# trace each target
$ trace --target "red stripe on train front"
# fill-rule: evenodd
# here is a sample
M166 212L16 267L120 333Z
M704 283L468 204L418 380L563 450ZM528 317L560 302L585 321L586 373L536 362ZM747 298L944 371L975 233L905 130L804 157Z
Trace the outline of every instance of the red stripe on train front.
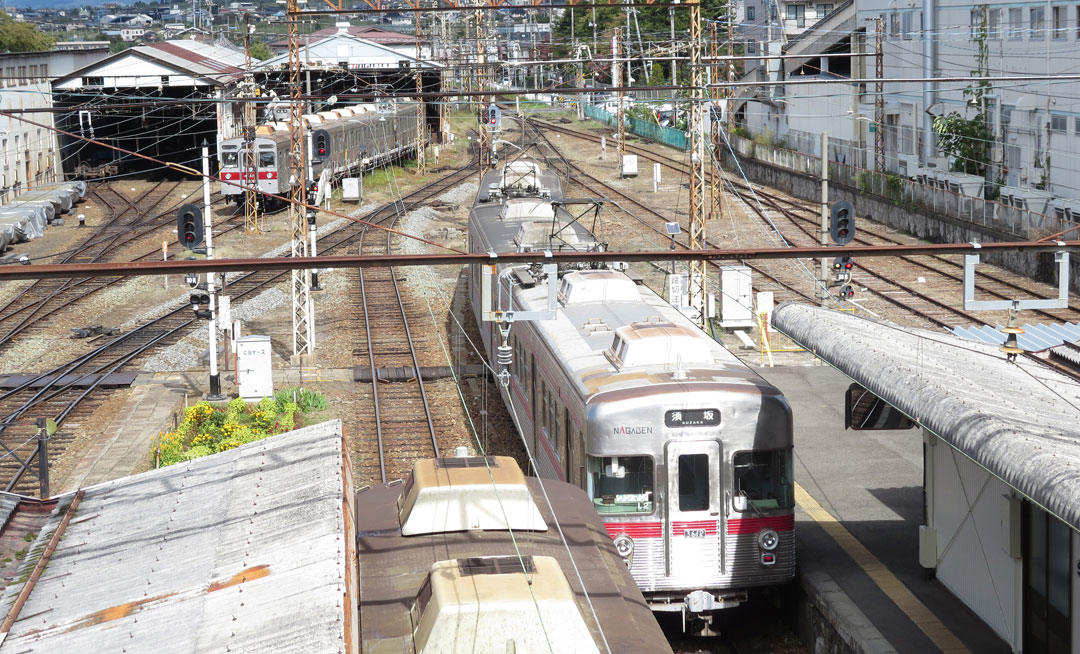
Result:
M794 515L787 515L783 516L746 518L740 519L731 519L727 521L727 534L734 535L756 533L763 529L770 528L776 531L792 531L794 528Z
M605 526L611 538L614 538L620 534L624 533L634 539L643 538L661 538L663 534L663 527L661 522L608 522Z

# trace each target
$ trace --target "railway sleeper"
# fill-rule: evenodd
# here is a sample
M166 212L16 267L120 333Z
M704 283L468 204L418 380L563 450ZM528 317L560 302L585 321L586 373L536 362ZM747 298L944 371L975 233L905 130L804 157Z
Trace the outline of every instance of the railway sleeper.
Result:
M416 380L416 369L411 366L398 367L378 368L375 376L377 381L388 383L397 382L408 382ZM444 379L453 377L455 373L455 368L447 366L440 366L436 367L421 367L420 372L423 380L428 381ZM484 376L488 374L487 368L479 364L471 364L458 367L456 373L459 378L471 378ZM353 381L368 383L372 381L372 372L370 367L359 367L354 367L353 376Z

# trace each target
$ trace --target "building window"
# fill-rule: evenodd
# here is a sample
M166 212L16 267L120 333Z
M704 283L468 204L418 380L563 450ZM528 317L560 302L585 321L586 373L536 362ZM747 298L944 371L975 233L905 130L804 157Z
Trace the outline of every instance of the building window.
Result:
M1074 123L1074 129L1076 134L1080 136L1080 117L1076 117Z
M789 4L787 7L787 20L795 22L797 28L805 28L805 5L801 4Z
M899 13L893 12L889 17L889 36L895 37L899 35L900 29L900 18Z
M48 64L40 64L40 73L44 81L49 81Z
M901 26L902 38L909 41L912 37L912 22L913 12L906 11L901 14Z
M834 6L833 4L817 4L817 14L819 19L823 18L827 16L832 13Z
M1060 114L1051 114L1051 123L1050 127L1052 132L1057 133L1067 133L1067 116Z
M1038 7L1032 7L1029 11L1030 20L1031 40L1045 40L1045 12L1044 8Z
M1023 30L1022 23L1022 8L1009 8L1009 39L1014 40L1018 40L1022 39Z
M977 8L970 11L970 37L972 40L979 38L982 27L983 16L981 8Z
M988 38L993 39L1000 39L1002 35L1001 32L1001 9L990 9L988 13Z
M746 6L746 19L749 23L756 19L756 7L752 6Z
M83 86L104 86L103 77L83 77Z
M1067 30L1066 26L1067 16L1067 7L1058 6L1052 8L1053 32L1052 39L1063 39L1067 38Z
M757 41L747 41L746 48L747 54L752 55L757 55Z

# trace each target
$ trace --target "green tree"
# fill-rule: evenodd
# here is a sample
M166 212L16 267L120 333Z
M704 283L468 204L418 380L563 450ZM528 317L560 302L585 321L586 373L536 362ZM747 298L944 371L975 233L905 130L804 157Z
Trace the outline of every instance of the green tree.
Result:
M993 88L989 81L982 79L971 84L962 91L969 108L975 112L973 118L967 118L965 113L955 112L935 118L933 125L941 151L953 159L951 167L953 171L983 176L987 174L992 136L988 112L987 97ZM973 77L982 78L989 76L988 10L986 5L981 5L981 23L977 26L974 40L976 47L976 69L969 72Z
M56 43L53 38L38 31L30 24L16 21L4 12L0 10L0 52L26 52L52 50Z
M261 60L265 60L269 58L273 55L268 45L264 42L254 42L251 46L251 55L253 59Z
M633 65L635 77L640 77L641 63L636 63L641 54L638 47L638 28L645 44L647 54L652 53L656 56L671 55L669 44L659 44L670 31L670 15L667 7L652 7L643 3L636 7L636 20L631 16L631 34L623 37L636 61ZM575 12L567 9L555 24L553 42L569 44L572 31L579 43L592 46L593 29L590 25L593 19L592 9L579 7ZM597 51L591 53L594 59L609 57L611 52L611 37L616 27L625 28L626 20L625 9L617 7L597 7L595 14L596 19ZM728 0L700 0L702 22L718 20L723 24L727 21ZM674 12L675 42L685 44L689 33L689 12L682 6L676 6ZM609 65L605 63L590 66L599 78L607 81ZM570 45L555 47L553 54L555 58L565 58L573 56ZM679 62L677 73L681 81L686 79L687 62ZM669 72L669 65L665 61L660 68L666 76ZM676 54L685 56L689 51L684 47ZM721 39L726 39L726 30L721 29ZM571 71L565 79L574 79ZM587 78L590 74L588 65L585 74ZM571 17L573 13L573 25L571 29Z

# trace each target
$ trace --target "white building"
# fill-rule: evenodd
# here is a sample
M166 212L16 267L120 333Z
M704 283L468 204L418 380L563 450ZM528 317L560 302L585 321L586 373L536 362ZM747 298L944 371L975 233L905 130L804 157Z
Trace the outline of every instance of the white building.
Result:
M983 5L938 3L934 0L867 0L833 5L777 0L771 11L756 0L746 0L744 36L747 53L807 54L807 58L749 62L747 80L823 80L823 84L789 85L745 91L739 121L755 134L770 130L787 146L818 155L818 134L828 131L839 156L853 164L873 169L875 139L883 137L887 171L909 177L927 168L947 169L955 165L937 150L933 127L934 117L956 113L972 119L976 111L963 91L973 82L920 82L925 78L968 78L981 67L987 77L1026 77L1074 74L1080 61L1080 6L993 1ZM985 103L991 137L986 160L988 180L1003 182L1002 197L1027 198L1027 209L1080 217L1080 111L1077 80L1019 82L991 82ZM878 24L882 26L884 79L908 78L915 81L884 83L884 124L875 125L874 84L836 83L835 78L873 79ZM986 36L983 63L979 64L981 35ZM1030 200L1041 197L1038 207Z
M55 133L46 127L33 125L17 118L24 109L49 109L53 107L50 79L109 56L108 44L101 48L72 51L60 51L0 54L0 110L13 113L0 119L0 156L2 163L0 174L0 200L6 200L41 183L56 181L62 166ZM47 111L25 114L28 120L52 127L52 114Z

